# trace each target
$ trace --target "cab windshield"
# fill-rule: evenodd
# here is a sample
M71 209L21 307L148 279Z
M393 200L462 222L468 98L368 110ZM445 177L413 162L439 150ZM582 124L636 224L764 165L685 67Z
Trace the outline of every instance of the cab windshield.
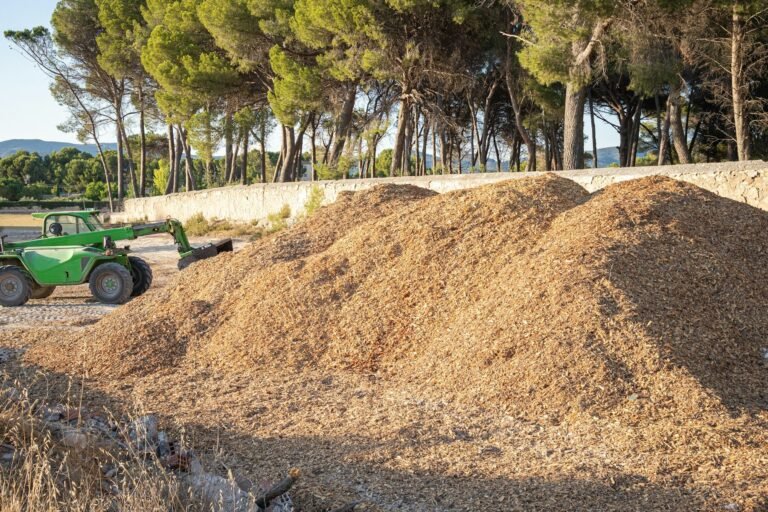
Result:
M62 236L99 231L105 228L96 215L89 216L84 219L79 216L64 214L59 215L52 215L46 218L45 229L46 236ZM58 231L57 227L61 229L60 235L56 235ZM53 229L50 227L54 224L59 224Z

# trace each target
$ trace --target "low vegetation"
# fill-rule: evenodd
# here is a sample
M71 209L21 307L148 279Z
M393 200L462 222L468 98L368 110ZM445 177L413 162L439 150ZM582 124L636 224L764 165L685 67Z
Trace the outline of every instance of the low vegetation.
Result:
M251 238L260 236L263 230L257 220L249 223L237 222L224 219L208 219L201 213L197 213L184 223L185 230L189 236L205 236L213 233L218 234L225 234L232 237L246 237Z
M175 512L199 510L173 475L152 462L146 463L135 453L119 453L110 447L97 445L82 446L72 440L69 431L42 419L40 402L31 402L17 396L0 404L0 509L4 512L103 512L116 510L127 511L164 511ZM74 419L75 424L80 424L82 419Z
M279 211L268 215L267 220L268 223L265 231L268 234L282 230L288 226L288 222L291 216L291 209L286 203Z

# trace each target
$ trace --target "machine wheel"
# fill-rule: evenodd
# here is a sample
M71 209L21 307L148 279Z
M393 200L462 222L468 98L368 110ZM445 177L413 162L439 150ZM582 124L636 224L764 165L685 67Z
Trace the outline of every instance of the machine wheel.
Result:
M104 304L124 304L130 299L133 288L133 279L129 270L121 264L113 262L109 262L100 265L93 270L89 278L89 288L94 297Z
M55 286L41 286L37 285L33 287L31 293L31 299L36 300L48 298L49 296L53 294L56 288Z
M15 266L0 266L0 305L7 307L11 307L20 306L26 303L30 298L34 282L28 272L22 268Z
M153 279L153 275L150 265L144 260L137 257L129 256L129 260L131 267L131 273L133 280L133 286L131 296L136 297L143 295L151 286Z

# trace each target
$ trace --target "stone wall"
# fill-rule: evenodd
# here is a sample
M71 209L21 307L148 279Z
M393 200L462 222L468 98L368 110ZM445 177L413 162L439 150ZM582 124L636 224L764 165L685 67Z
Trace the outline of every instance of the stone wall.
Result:
M236 186L147 198L125 200L124 212L112 214L111 222L133 222L171 217L185 221L199 212L209 219L217 218L243 222L264 219L287 204L294 216L303 212L313 187L319 187L323 192L325 203L333 202L340 192L362 190L384 183L417 185L440 193L498 182L503 180L525 178L542 173L486 173L481 174L328 181ZM662 175L689 182L726 197L768 210L768 163L762 161L740 162L621 169L611 168L558 172L560 176L573 180L591 192L613 183L654 175Z

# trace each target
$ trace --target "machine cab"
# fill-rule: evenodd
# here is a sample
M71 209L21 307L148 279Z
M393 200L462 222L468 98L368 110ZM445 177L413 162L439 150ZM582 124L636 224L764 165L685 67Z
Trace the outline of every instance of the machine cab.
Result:
M66 212L36 213L33 217L43 219L42 234L42 238L80 234L103 230L104 226L98 218L99 210L82 210L84 211Z

